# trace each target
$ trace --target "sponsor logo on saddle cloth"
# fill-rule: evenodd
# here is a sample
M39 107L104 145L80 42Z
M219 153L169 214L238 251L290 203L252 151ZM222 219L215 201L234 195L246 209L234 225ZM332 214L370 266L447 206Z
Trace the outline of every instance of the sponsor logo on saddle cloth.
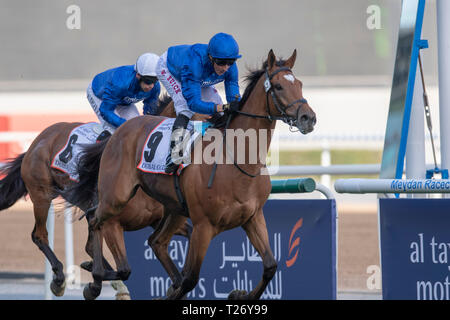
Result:
M79 175L77 171L77 166L79 162L80 154L84 146L95 143L99 135L103 130L102 126L98 123L92 122L75 127L69 135L66 143L62 149L57 153L52 162L51 167L68 174L71 180L78 182Z
M174 118L164 120L153 129L148 136L142 151L141 159L137 167L140 170L145 172L154 173L165 174L166 160L169 153L169 148L171 139L172 127L175 120ZM178 163L182 163L177 173L179 175L183 169L190 164L190 156L192 148L197 141L202 137L208 124L201 121L190 121L187 128L187 132L183 140L183 157L175 160Z

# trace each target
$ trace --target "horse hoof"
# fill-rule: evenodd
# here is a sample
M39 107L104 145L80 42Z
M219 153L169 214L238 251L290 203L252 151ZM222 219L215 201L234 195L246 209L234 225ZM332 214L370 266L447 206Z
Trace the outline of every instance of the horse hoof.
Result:
M231 300L242 300L246 299L247 293L248 295L247 291L243 290L234 290L229 294L228 299Z
M98 297L100 293L99 290L93 289L90 284L88 284L84 287L83 291L83 295L86 301L87 300L94 300Z
M168 289L166 293L166 298L169 300L173 299L186 300L187 298L187 293L181 297L177 297L178 291L177 293L177 289L179 291L180 290L179 287L175 288L172 284ZM162 299L164 299L163 297Z
M65 281L61 284L63 285L58 285L54 282L56 281L54 279L50 284L50 288L52 292L55 296L59 297L64 295L65 289L66 284Z
M82 263L81 262L80 267L83 269L89 272L93 272L92 271L93 262L91 261L86 261Z
M119 289L119 281L121 280L114 280L110 282L112 287L115 291L118 291Z
M131 298L129 294L127 293L117 293L116 296L116 300L131 300Z

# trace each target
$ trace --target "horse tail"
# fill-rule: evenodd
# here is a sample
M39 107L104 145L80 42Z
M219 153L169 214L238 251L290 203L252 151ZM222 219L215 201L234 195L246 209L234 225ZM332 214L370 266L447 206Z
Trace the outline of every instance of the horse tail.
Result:
M79 207L83 210L89 209L97 204L97 186L100 162L102 154L110 137L110 135L103 140L91 145L89 145L83 148L78 165L79 182L74 185L74 186L67 189L62 192L64 198L74 205Z
M0 176L4 176L0 181L0 211L8 208L15 204L20 198L26 196L28 193L23 180L21 176L21 167L22 163L25 153L20 154L20 155L6 163L0 170Z

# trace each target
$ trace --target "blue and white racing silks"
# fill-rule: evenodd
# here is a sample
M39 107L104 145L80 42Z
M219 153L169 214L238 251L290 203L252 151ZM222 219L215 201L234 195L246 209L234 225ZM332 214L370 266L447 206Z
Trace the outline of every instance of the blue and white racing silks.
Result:
M100 113L105 120L114 126L118 127L126 121L113 112L118 105L129 105L143 100L144 105L143 110L144 114L151 113L155 110L160 92L160 85L157 81L151 91L143 92L140 86L139 81L136 77L136 72L133 65L128 65L107 70L95 76L92 82L92 88L93 92L102 102L100 106Z
M216 105L212 102L204 102L201 98L201 88L213 85L224 81L226 97L228 103L233 101L240 100L240 96L238 80L238 70L235 62L222 76L215 73L213 65L208 56L208 45L204 44L195 44L193 45L182 45L170 47L167 53L167 66L171 74L181 83L182 89L182 93L187 102L190 109L194 112L205 114L214 114Z

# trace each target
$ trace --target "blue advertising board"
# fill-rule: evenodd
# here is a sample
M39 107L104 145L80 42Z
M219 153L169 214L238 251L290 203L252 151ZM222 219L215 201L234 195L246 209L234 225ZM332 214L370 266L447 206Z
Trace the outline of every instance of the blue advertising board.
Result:
M278 265L277 272L263 294L261 299L336 299L336 207L335 200L269 200L264 207L264 211L271 247ZM229 293L235 289L251 291L262 278L263 267L261 259L251 244L242 228L236 228L222 233L212 240L202 265L198 285L188 294L188 299L226 299ZM150 227L142 230L124 233L127 253L132 272L126 283L130 291L131 299L152 299L164 296L171 281L148 245L146 240L153 231ZM171 241L168 248L169 254L179 269L183 267L188 249L188 239L176 235Z
M422 300L450 300L450 199L380 199L380 239L383 299Z

